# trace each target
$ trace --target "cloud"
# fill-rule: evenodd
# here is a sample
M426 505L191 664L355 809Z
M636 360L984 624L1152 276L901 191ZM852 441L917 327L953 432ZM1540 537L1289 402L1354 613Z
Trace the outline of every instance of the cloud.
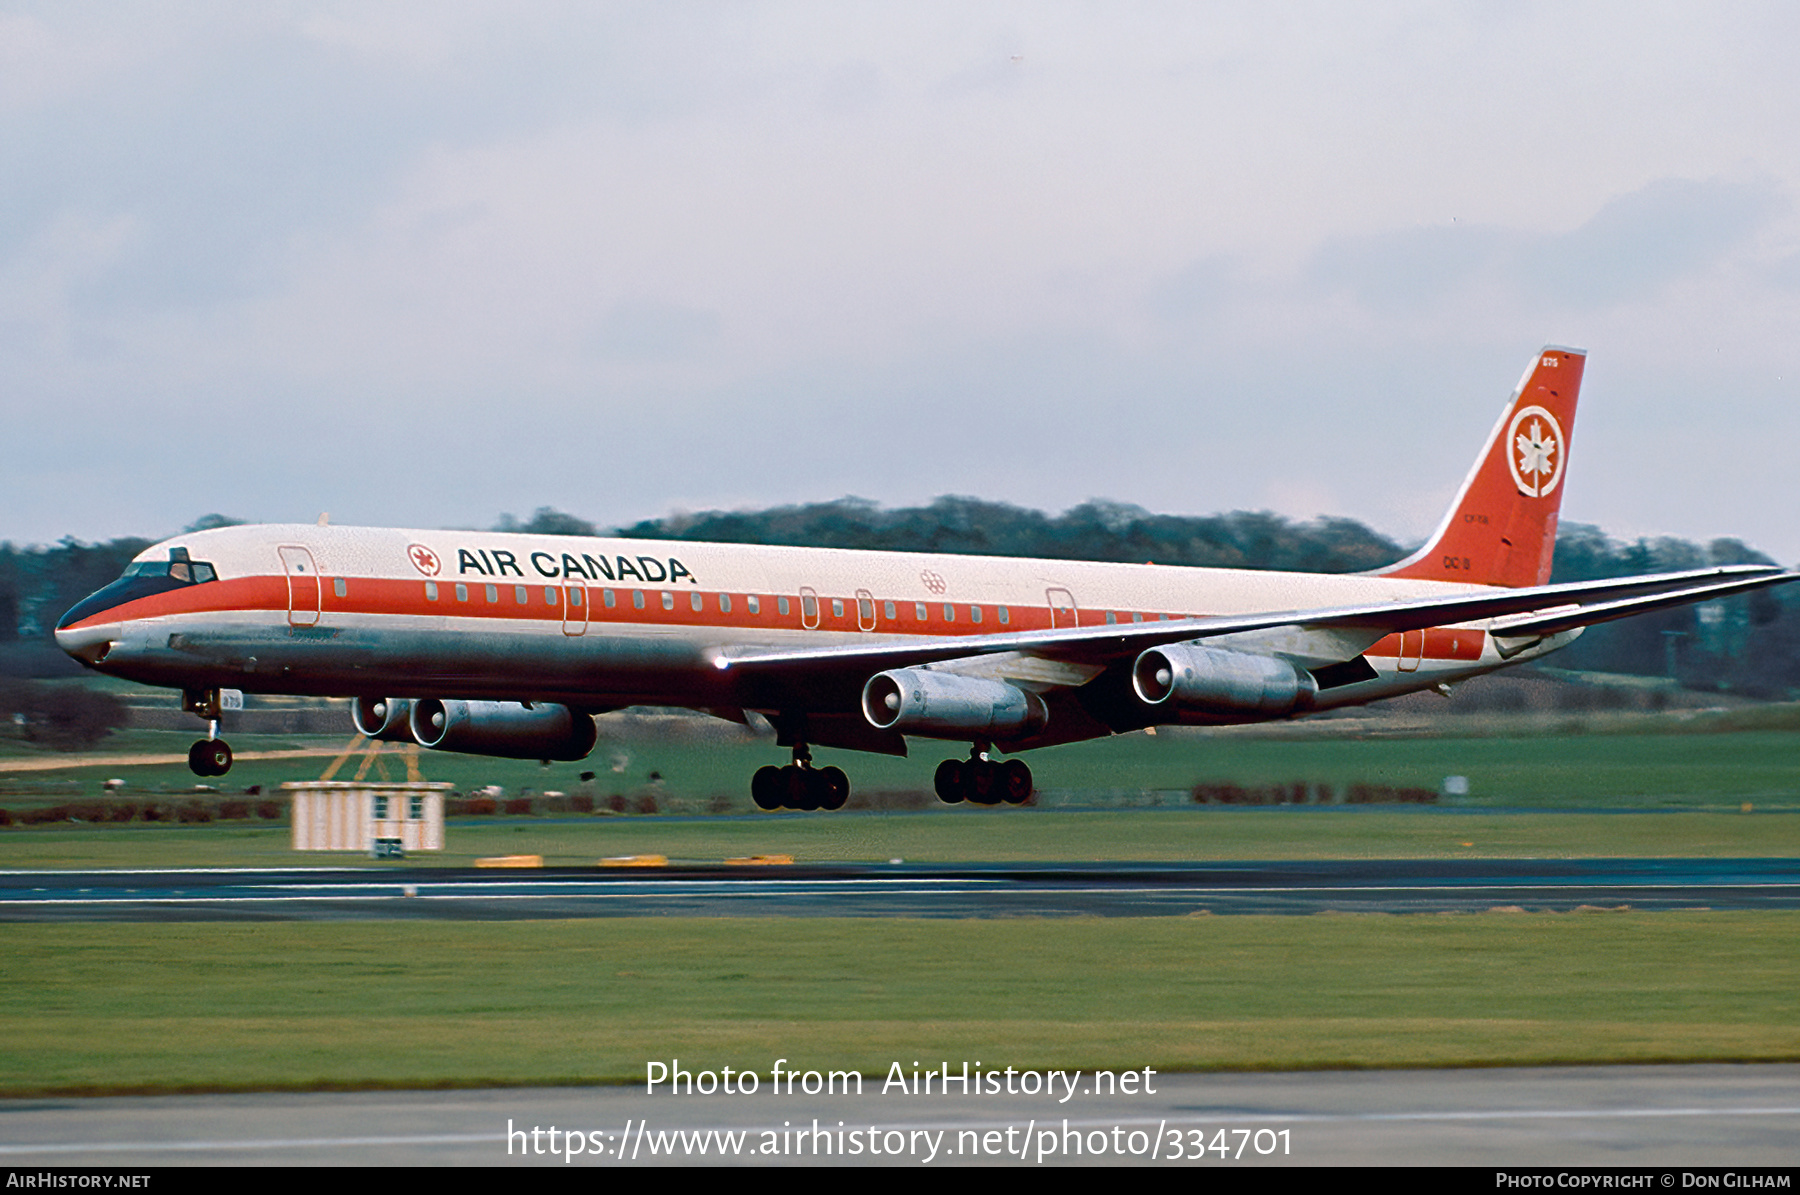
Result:
M1664 178L1609 202L1586 223L1571 232L1522 246L1513 264L1520 286L1571 306L1597 307L1646 296L1677 280L1712 270L1788 207L1783 192L1770 180L1741 183Z
M1236 260L1228 255L1209 255L1151 284L1148 297L1149 308L1154 314L1173 319L1209 315L1226 306L1243 289Z
M692 360L719 339L722 322L717 313L697 310L679 305L646 301L619 303L599 324L593 342L596 350L605 357L641 360Z
M1559 233L1536 233L1496 226L1440 225L1328 240L1315 254L1307 270L1312 282L1349 292L1373 310L1392 313L1431 310L1452 298L1483 290L1501 292L1524 304L1588 310L1649 298L1675 282L1710 272L1732 256L1788 208L1784 191L1770 179L1744 182L1667 178L1610 200L1576 229Z

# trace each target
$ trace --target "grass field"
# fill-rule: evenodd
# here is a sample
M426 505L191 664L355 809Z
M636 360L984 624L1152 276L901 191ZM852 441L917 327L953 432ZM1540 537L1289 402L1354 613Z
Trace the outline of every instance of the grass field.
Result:
M1800 1059L1800 913L1502 914L1012 920L626 919L502 923L22 924L0 927L0 1094L631 1081L651 1058L768 1070L774 1061L883 1073L893 1060L968 1058L996 1066L1203 1069ZM453 818L448 851L402 864L466 864L483 854L541 854L553 866L648 852L686 861L787 853L802 861L1377 859L1532 857L1792 856L1800 852L1800 739L1777 713L1769 725L1670 718L1577 728L1549 723L1398 738L1318 732L1137 735L1034 753L1041 809L751 814L743 792L749 771L784 755L766 742L655 740L603 745L586 764L554 766L425 754L425 776L462 788L581 792L580 770L599 772L588 793L655 796L663 812L734 815ZM374 865L353 855L295 855L284 823L221 822L208 825L17 826L0 831L0 868ZM192 790L185 766L117 763L115 756L183 752L192 735L135 731L49 772L0 772L0 808L93 795L114 775L136 792ZM1183 797L1195 783L1438 786L1449 774L1469 777L1469 796L1420 807L1195 807ZM922 743L911 761L820 751L864 792L922 792L942 751ZM326 757L241 762L222 789L317 778ZM342 746L345 738L239 740L243 750ZM7 743L0 760L45 757Z
M417 853L396 864L376 864L357 854L292 852L290 830L282 824L229 823L206 826L33 826L0 831L0 868L388 866L467 866L484 855L537 854L550 866L586 866L611 855L658 854L680 861L715 861L747 855L791 855L799 862L1091 861L1647 857L1780 857L1800 854L1800 813L1680 812L1650 813L1496 813L1417 809L1183 808L1085 812L950 809L920 813L761 814L737 817L485 818L451 819L444 852Z
M1786 913L1492 914L1470 916L902 921L644 919L503 923L322 923L8 926L7 971L32 980L0 985L0 1094L641 1081L646 1060L680 1057L685 1065L747 1067L766 1074L775 1060L882 1075L892 1061L967 1059L992 1066L1181 1070L1800 1059L1800 915Z
M1153 793L1178 802L1196 783L1378 785L1439 789L1447 775L1468 777L1469 794L1445 802L1469 808L1715 808L1750 803L1800 810L1800 734L1784 729L1741 729L1702 733L1673 733L1687 723L1667 718L1620 723L1638 732L1558 733L1549 727L1509 734L1451 734L1390 738L1329 733L1275 734L1255 728L1205 733L1138 734L1038 751L1028 756L1046 804L1134 801ZM423 752L425 778L450 782L463 791L496 784L512 795L527 790L656 796L662 808L683 812L748 811L748 776L760 765L783 762L786 752L760 741L666 739L602 744L585 763L552 765ZM10 758L59 764L53 771L0 772L0 803L98 794L101 781L118 776L134 791L191 790L196 780L182 763L139 765L97 761L150 753L182 757L193 735L135 730L117 736L92 756L58 756L13 745ZM846 769L856 793L929 792L936 761L957 752L950 747L915 740L913 758L904 759L819 749L817 759ZM327 757L240 761L217 786L228 791L318 778L331 760ZM338 749L346 738L255 736L235 740L237 750ZM406 774L397 753L386 766L396 779ZM598 773L584 788L581 771ZM338 777L354 774L355 760Z

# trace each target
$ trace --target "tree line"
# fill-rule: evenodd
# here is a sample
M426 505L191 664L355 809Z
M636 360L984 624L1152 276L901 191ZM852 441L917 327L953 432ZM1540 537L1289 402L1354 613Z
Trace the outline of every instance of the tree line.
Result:
M566 535L613 535L627 538L870 549L1335 573L1374 569L1404 556L1409 548L1352 519L1329 518L1298 522L1269 512L1233 512L1207 516L1163 515L1125 504L1094 501L1057 514L965 497L944 497L924 506L889 509L859 498L747 511L676 514L611 530L546 506L524 520L503 514L493 530ZM1782 700L1800 694L1800 593L1784 588L1699 606L1658 612L1593 628L1551 660L1560 667L1671 677L1686 686ZM131 558L153 541L131 537L91 545L67 538L52 546L0 545L0 675L48 676L68 673L74 666L53 649L49 634L62 611L118 577ZM1774 562L1737 539L1718 539L1704 545L1669 537L1620 542L1593 525L1565 524L1559 532L1553 581L1577 581L1725 564ZM228 525L236 520L210 514L187 529Z

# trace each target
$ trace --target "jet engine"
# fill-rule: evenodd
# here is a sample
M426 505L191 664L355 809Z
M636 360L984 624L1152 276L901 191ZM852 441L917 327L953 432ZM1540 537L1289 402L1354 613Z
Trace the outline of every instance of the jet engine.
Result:
M1169 721L1198 724L1281 717L1307 707L1318 687L1311 675L1283 659L1186 643L1147 649L1136 659L1132 672L1132 686L1140 700L1150 706L1169 711Z
M409 722L413 703L410 699L376 698L357 698L352 706L352 721L357 732L371 739L407 742L415 741Z
M410 717L411 736L422 746L437 750L520 759L575 761L585 758L596 742L597 730L592 716L558 704L534 704L530 706L512 702L445 700L430 698L413 702Z
M861 700L865 717L875 728L928 737L972 740L1010 737L1035 732L1045 724L1049 712L1040 696L1004 682L924 669L900 669L877 674L866 683Z

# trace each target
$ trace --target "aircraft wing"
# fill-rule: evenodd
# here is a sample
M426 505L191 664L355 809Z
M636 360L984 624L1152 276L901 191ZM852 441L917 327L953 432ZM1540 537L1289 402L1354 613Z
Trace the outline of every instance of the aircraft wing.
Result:
M1504 638L1545 636L1573 629L1691 603L1714 600L1799 579L1800 573L1778 573L1732 581L1722 581L1695 588L1595 602L1554 611L1528 613L1495 619L1487 628L1491 635Z
M1678 605L1704 601L1800 580L1800 574L1769 566L1727 566L1656 575L1511 589L1488 588L1451 594L1341 607L1068 628L978 636L912 638L794 649L720 648L709 655L715 667L751 689L804 680L808 688L829 687L834 680L859 686L873 672L1011 653L1096 669L1159 645L1296 628L1306 632L1331 632L1344 649L1339 659L1350 659L1389 633L1492 619L1491 634L1513 640L1533 640L1560 631Z

